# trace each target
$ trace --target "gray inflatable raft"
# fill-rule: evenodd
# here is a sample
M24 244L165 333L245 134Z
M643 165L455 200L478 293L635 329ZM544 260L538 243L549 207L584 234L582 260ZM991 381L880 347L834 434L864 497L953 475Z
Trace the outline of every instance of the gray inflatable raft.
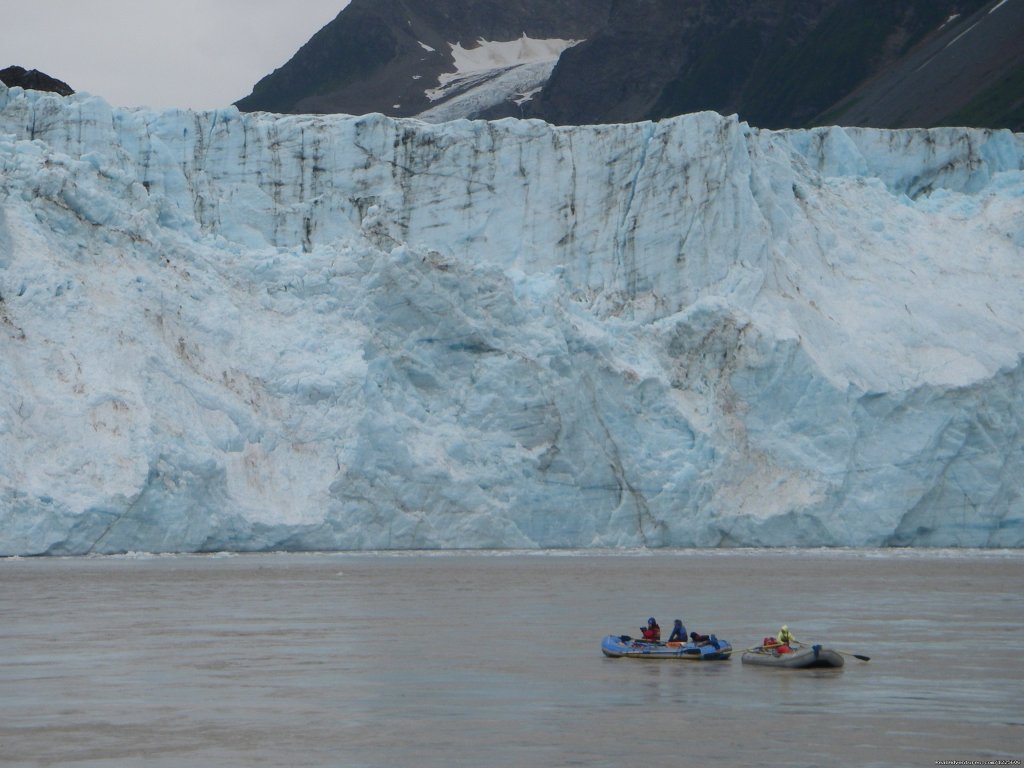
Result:
M844 664L844 658L838 651L817 644L813 645L796 647L787 653L781 653L776 649L771 648L759 647L745 651L741 656L742 663L791 669L812 668L841 668Z

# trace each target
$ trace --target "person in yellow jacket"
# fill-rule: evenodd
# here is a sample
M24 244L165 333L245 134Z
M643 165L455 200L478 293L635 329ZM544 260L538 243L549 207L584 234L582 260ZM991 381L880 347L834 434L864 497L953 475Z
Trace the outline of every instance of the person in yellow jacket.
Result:
M788 645L797 642L795 637L789 629L787 625L783 625L778 633L777 642L783 645Z

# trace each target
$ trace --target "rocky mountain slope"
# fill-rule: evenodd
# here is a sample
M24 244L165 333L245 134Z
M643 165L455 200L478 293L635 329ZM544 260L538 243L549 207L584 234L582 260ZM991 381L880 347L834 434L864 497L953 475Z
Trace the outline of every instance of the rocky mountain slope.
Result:
M513 41L525 36L532 39L581 39L596 35L606 19L613 0L519 0L515 2L452 0L354 0L336 19L317 33L286 65L257 83L251 95L238 102L239 109L297 113L361 113L379 112L397 116L414 116L433 106L426 91L439 85L439 76L454 69L453 44L471 48L480 40Z
M0 82L10 88L18 87L46 92L53 92L65 97L74 94L74 90L66 83L34 69L28 71L23 67L12 65L0 71Z
M640 121L705 110L731 114L760 127L798 127L831 123L897 128L954 124L1022 129L1024 120L1024 0L592 0L498 2L494 0L355 0L282 67L261 80L237 105L241 110L292 113L381 113L394 116L417 116L433 121L462 117L537 117L556 124L592 124ZM494 45L516 41L560 41L545 69L534 58L493 57ZM465 63L475 50L477 61Z

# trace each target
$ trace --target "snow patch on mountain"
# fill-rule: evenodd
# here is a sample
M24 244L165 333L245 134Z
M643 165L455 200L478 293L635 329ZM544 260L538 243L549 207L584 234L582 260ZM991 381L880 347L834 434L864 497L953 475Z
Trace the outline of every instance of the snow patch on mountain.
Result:
M524 34L519 39L511 41L488 41L481 38L473 48L465 48L459 43L449 43L455 66L455 72L442 74L439 78L439 87L425 92L430 100L439 100L466 78L475 78L487 73L530 64L554 64L564 50L582 41L554 39L534 40Z
M473 48L463 48L460 43L449 43L456 71L440 74L438 87L424 91L431 102L440 101L444 102L419 114L418 118L431 122L442 122L470 115L507 100L513 100L521 103L529 98L547 82L562 52L582 41L555 39L531 39L524 34L519 39L511 41L488 41L480 38Z

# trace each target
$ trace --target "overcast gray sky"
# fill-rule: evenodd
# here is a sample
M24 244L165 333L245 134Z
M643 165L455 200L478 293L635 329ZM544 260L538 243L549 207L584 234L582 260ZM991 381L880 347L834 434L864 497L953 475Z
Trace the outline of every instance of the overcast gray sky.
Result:
M179 107L205 109L226 106L250 93L255 82L286 62L307 40L348 5L349 0L0 0L0 69L13 65L39 70L68 83L73 89L99 95L115 106Z

